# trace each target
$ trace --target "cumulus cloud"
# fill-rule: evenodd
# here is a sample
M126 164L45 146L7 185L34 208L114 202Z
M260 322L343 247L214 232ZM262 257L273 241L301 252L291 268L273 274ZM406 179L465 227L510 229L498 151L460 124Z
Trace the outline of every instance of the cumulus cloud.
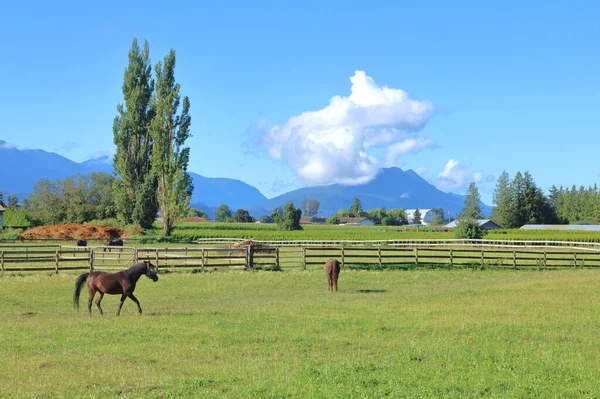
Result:
M483 179L483 173L479 172L472 172L469 165L465 165L454 159L450 159L446 164L443 171L438 174L433 182L437 188L443 191L448 191L460 193L464 192L471 182L480 183Z
M405 91L379 85L363 71L357 71L351 78L351 94L345 97L336 95L325 108L315 111L308 111L290 118L281 126L263 126L258 142L266 148L273 159L285 162L293 169L305 185L318 185L336 183L352 185L365 183L374 177L380 165L381 161L366 151L370 148L380 146L387 148L385 157L388 164L395 162L397 158L409 152L416 153L432 146L433 141L414 135L427 124L433 112L433 106L428 102L411 99Z

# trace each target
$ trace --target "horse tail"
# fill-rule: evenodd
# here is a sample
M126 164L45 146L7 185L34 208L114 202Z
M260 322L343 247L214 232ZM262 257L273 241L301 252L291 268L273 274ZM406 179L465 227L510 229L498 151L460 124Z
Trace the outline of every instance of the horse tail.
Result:
M79 310L79 300L81 289L83 285L86 281L89 274L90 273L85 273L80 275L77 279L75 283L75 288L73 298L73 303L75 308Z

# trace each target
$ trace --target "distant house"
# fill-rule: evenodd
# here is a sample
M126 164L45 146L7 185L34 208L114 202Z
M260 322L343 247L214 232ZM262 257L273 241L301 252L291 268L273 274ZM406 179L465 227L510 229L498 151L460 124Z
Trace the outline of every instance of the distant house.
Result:
M201 217L187 217L185 220L185 222L194 223L205 223L206 221L206 219Z
M526 224L521 227L521 229L532 230L538 229L551 230L571 230L592 231L600 231L600 225L561 225L547 224L549 225L543 224Z
M374 222L370 220L365 217L340 217L340 225L351 225L370 226L374 226Z
M436 213L431 209L420 209L419 207L419 211L421 215L421 224L426 225L427 225L435 221L436 217ZM405 211L407 215L408 223L409 224L413 224L414 222L414 214L416 210L417 209L406 209Z
M503 227L501 226L489 219L479 219L477 221L480 227L481 227L485 230L489 230L502 229ZM457 220L455 220L442 227L445 229L452 229L457 227Z
M321 217L313 216L314 217L309 217L303 218L300 220L300 224L326 224L326 219L325 217Z
M3 214L5 210L0 204L0 230L4 229L3 228Z

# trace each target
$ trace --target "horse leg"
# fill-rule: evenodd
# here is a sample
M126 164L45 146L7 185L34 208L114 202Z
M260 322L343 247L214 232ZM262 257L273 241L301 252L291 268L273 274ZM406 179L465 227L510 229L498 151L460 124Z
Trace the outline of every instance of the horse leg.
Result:
M142 314L142 310L140 304L138 300L133 294L134 293L131 293L127 296L130 298L137 304L138 308L140 314Z
M89 289L88 309L90 317L92 314L92 304L94 296L96 291L93 289Z
M101 307L101 301L103 298L104 294L102 291L98 291L98 295L99 295L98 299L96 300L96 304L100 313L101 316L103 316L103 311Z
M127 298L127 294L122 294L121 298L116 315L117 316L121 315L120 314L121 309L126 298Z

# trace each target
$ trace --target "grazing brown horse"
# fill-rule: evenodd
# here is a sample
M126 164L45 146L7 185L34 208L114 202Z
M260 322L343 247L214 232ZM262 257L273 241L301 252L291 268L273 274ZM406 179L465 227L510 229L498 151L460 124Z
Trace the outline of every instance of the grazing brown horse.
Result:
M338 291L338 279L340 272L340 264L338 260L331 258L326 262L324 266L324 270L328 280L328 291Z
M115 273L98 272L86 273L79 276L76 281L73 299L74 306L79 310L79 299L81 288L86 281L89 293L88 306L90 317L92 312L92 301L97 291L99 295L96 304L101 315L104 315L100 304L104 294L121 294L121 300L116 315L119 316L121 309L126 298L128 297L136 303L140 314L142 310L139 302L133 294L138 280L143 274L155 282L159 279L158 278L155 267L148 261L143 262L135 265L126 270Z

